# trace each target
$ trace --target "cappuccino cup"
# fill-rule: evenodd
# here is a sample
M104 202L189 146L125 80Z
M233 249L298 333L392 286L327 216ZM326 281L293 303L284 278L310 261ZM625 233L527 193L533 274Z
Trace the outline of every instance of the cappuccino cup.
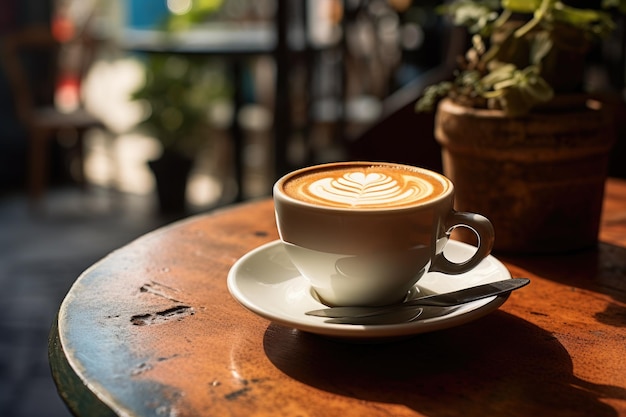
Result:
M323 303L333 306L376 306L401 302L411 289L426 272L440 272L452 275L464 273L478 265L491 251L494 240L494 230L489 220L479 214L454 211L454 188L452 182L443 175L421 168L393 163L365 162L338 162L304 168L285 175L276 182L273 188L273 194L278 232L289 257L302 276L309 281L315 296ZM468 259L459 263L448 260L442 253L451 233L455 227L465 227L477 234L477 251Z

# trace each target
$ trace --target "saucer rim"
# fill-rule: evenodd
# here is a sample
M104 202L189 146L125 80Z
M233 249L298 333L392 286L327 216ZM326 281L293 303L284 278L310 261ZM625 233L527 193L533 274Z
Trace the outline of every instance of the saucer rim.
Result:
M508 298L510 293L475 301L463 306L460 313L451 313L422 320L418 319L413 321L391 324L376 324L364 325L326 323L324 317L311 317L304 314L309 308L303 309L301 318L274 313L263 308L263 305L244 292L239 284L244 277L257 276L250 271L246 271L246 276L241 271L251 260L263 252L271 250L283 250L281 240L274 240L251 250L238 259L230 269L227 278L227 286L230 293L242 306L259 316L277 324L307 332L335 338L356 340L365 339L401 338L444 329L454 327L477 320L499 308ZM491 254L480 263L491 262L498 268L497 280L508 279L512 277L507 267ZM447 244L451 247L464 250L475 250L474 246L451 239ZM304 281L306 279L296 272L291 280ZM315 299L320 308L327 307ZM472 275L471 271L461 275L467 276Z

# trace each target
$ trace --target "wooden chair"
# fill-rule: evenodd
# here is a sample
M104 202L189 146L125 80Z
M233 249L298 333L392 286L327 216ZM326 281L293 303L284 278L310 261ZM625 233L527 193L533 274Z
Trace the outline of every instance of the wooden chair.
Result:
M78 179L81 184L85 184L84 170L83 135L87 130L94 128L106 128L101 121L81 106L71 111L65 112L54 106L54 91L57 80L60 45L47 27L31 27L4 36L1 40L0 57L11 86L16 115L26 131L29 140L28 153L28 191L32 202L37 202L42 196L47 182L49 157L49 141L56 139L63 133L69 133L77 139ZM83 71L88 67L83 64Z

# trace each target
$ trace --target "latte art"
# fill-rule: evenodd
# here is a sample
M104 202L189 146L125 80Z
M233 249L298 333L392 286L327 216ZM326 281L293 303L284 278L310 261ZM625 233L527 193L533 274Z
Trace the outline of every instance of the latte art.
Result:
M403 176L404 182L402 186L400 181L385 174L377 173L350 172L337 179L331 178L324 178L314 182L308 187L310 197L352 207L367 206L391 205L400 202L416 201L433 193L432 185L413 176Z
M417 171L395 168L371 166L353 166L339 169L311 172L288 181L285 185L285 191L293 197L313 204L334 207L360 209L408 206L417 203L422 203L435 198L445 191L446 185L435 177Z

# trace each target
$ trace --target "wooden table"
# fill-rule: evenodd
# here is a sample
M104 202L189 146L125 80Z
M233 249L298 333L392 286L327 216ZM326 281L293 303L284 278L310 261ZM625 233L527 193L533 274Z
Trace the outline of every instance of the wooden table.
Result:
M50 358L53 375L63 399L75 414L83 416L359 416L478 416L587 416L601 417L626 416L626 181L608 181L600 243L597 248L562 256L500 257L514 276L528 276L532 281L529 286L512 294L502 308L472 323L391 343L373 344L344 343L273 324L241 307L227 292L226 275L235 261L250 250L277 237L271 200L242 204L222 211L185 220L149 234L115 252L82 274L68 293L51 332Z

